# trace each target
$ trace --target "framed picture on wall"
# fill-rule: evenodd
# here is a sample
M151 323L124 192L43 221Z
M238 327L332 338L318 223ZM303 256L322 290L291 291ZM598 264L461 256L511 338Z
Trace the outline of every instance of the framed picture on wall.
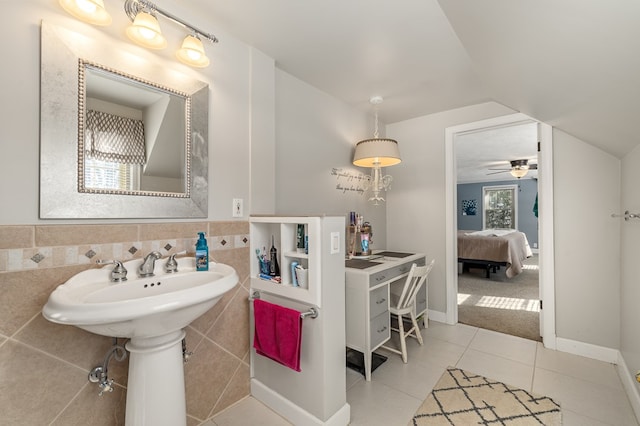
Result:
M462 215L465 216L475 216L477 213L477 209L478 201L475 199L471 200L462 200Z

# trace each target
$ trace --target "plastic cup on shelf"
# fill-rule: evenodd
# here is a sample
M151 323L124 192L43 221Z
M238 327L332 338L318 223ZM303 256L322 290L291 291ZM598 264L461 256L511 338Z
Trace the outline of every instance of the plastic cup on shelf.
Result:
M296 269L296 275L298 286L301 288L307 288L308 286L307 277L308 279L308 271L309 270L299 267L297 268Z

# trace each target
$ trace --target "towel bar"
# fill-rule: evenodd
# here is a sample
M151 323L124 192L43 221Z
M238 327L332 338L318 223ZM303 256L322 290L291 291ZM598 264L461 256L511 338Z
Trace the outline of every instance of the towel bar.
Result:
M313 318L313 319L317 318L319 314L317 309L315 307L311 307L308 311L300 313L300 317L301 319L305 319L307 317ZM253 301L255 299L260 299L260 293L257 291L253 291L250 295L248 299L250 300L248 301Z

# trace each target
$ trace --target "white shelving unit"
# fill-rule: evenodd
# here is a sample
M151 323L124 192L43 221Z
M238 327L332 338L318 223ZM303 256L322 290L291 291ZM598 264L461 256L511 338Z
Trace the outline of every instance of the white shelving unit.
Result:
M321 217L266 217L251 217L250 222L251 249L252 257L251 267L252 288L291 298L320 307L322 306L321 282L320 268L321 270L321 250L320 225ZM262 253L264 249L268 257L272 242L272 236L278 252L278 263L280 268L281 284L259 278L260 268L256 250ZM306 288L292 286L291 265L295 261L308 270L307 284ZM308 253L297 252L296 241L297 224L305 225L308 239Z
M250 296L306 313L311 307L317 311L317 318L307 317L302 322L302 344L300 354L300 373L251 351L251 394L293 424L339 426L347 425L350 420L350 405L346 402L345 315L345 251L344 239L345 217L317 216L282 217L278 216L251 216L250 220L251 258L250 277ZM281 284L260 278L260 265L256 251L269 253L272 237L278 252L278 260L281 276ZM307 288L292 286L291 262L297 262L307 269ZM297 228L299 224L305 225L308 241L308 254L297 250ZM254 323L253 311L251 306L250 335L253 340Z

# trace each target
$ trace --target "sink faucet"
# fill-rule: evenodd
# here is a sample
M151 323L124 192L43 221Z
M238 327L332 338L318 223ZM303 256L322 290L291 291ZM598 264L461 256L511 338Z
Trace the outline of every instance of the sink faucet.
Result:
M113 264L115 265L113 269L110 274L112 282L122 282L127 280L127 269L123 265L121 261L115 260L100 260L95 260L97 264L105 265L106 264Z
M138 269L138 273L140 277L149 277L154 276L154 269L156 260L161 258L161 254L156 251L152 251L145 257L143 262Z

